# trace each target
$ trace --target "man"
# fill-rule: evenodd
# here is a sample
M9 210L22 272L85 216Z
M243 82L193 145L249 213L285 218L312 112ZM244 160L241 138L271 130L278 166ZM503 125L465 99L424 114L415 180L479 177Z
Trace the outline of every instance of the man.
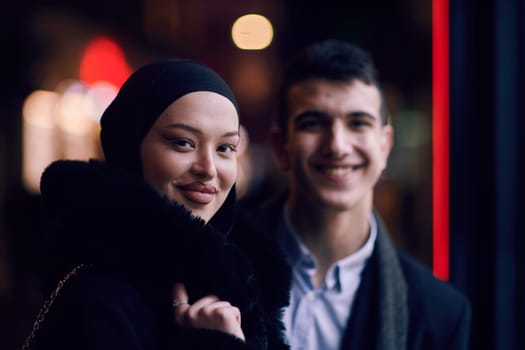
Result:
M468 300L451 286L433 277L428 269L395 249L388 237L388 233L373 207L373 189L387 163L387 159L393 144L393 130L388 118L386 104L374 64L367 52L349 43L328 40L312 45L287 66L283 73L279 94L279 111L277 127L272 134L272 146L281 167L288 175L290 190L264 207L262 216L271 226L293 269L293 280L289 307L285 310L284 319L288 340L293 349L467 349L471 312Z

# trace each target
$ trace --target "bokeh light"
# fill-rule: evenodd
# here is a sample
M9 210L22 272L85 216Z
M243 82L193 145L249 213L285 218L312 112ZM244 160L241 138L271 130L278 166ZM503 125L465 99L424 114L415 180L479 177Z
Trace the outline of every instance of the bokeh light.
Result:
M110 83L119 89L132 72L126 60L124 52L115 42L108 38L104 37L98 37L89 43L84 52L80 65L79 74L82 81L88 85L102 81Z
M260 50L266 48L271 44L273 37L273 27L270 21L264 16L256 14L248 14L238 18L234 23L232 27L232 38L236 46L245 50Z
M56 107L60 97L57 93L49 91L37 90L30 94L25 100L22 113L23 119L22 131L23 135L22 152L22 161L23 165L22 176L23 184L28 191L36 194L39 190L39 185L40 175L48 164L56 158L57 146L57 138L54 117Z

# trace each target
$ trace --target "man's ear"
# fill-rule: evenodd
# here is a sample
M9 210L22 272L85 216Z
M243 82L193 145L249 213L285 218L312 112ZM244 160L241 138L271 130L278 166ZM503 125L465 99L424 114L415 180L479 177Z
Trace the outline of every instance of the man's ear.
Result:
M393 147L394 141L394 131L393 127L389 124L383 126L382 132L381 149L381 150L383 154L384 162L383 168L385 168L387 164L389 156L389 155Z
M280 167L283 171L287 171L289 168L289 158L285 142L285 135L283 135L283 131L277 127L272 127L270 134L270 140L272 149Z

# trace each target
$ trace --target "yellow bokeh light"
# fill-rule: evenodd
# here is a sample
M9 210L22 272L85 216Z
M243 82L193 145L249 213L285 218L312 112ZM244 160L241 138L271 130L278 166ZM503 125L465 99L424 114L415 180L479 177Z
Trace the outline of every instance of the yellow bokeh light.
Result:
M236 46L245 50L260 50L269 46L273 38L273 28L271 22L264 16L256 14L248 14L238 18L234 23L232 27L232 38Z
M23 109L22 114L25 122L38 127L50 129L54 127L54 123L53 116L56 104L59 98L58 94L54 92L41 90L36 90L27 97L23 105Z
M56 159L57 145L57 136L55 130L54 115L59 98L58 94L54 92L41 90L37 90L30 94L25 100L22 113L23 117L22 132L22 178L25 188L32 193L39 193L40 176L47 165L51 162Z
M57 126L62 130L67 133L75 135L85 135L91 132L93 128L94 120L91 116L94 112L93 101L86 96L87 87L79 82L74 82L66 88L59 102L57 113Z

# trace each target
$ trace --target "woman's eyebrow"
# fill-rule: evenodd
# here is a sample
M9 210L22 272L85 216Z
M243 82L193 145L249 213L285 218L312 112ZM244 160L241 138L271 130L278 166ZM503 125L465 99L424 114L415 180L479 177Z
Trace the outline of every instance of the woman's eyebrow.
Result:
M227 137L240 136L240 135L239 131L232 131L230 132L225 132L227 133L223 134L223 137Z
M173 123L175 124L170 124L166 125L166 128L170 128L181 129L191 132L195 134L202 135L203 131L199 129L190 126L182 123ZM238 136L240 135L238 130L227 132L221 136L225 137L229 137Z
M166 128L170 128L181 129L197 134L202 134L202 131L198 129L185 124L179 123L173 123L175 124L170 124L166 125Z

